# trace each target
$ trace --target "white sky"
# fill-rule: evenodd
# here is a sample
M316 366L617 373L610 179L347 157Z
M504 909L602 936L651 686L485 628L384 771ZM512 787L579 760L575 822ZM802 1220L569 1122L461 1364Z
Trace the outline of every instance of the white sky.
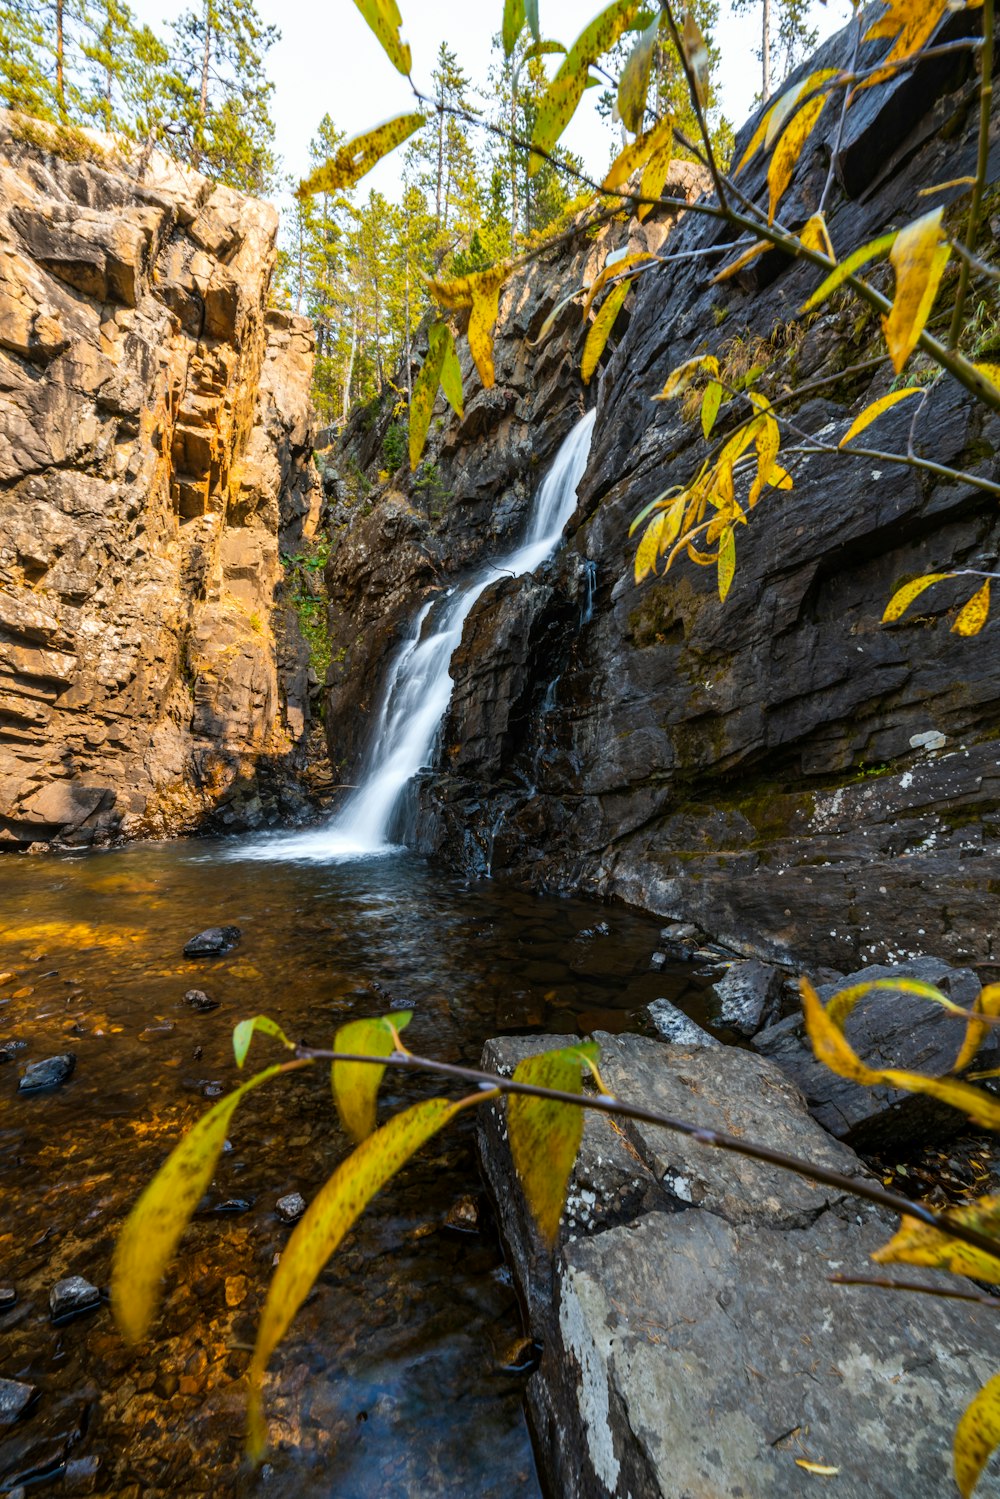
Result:
M304 177L308 169L308 143L324 113L329 112L337 126L352 136L414 106L407 82L394 69L351 0L327 0L322 6L307 0L255 0L262 18L280 29L283 39L267 54L267 69L276 86L272 103L282 172ZM485 88L491 56L491 36L500 29L503 0L398 0L404 20L401 36L412 45L414 80L429 93L431 70L440 40L447 40L472 82ZM723 111L738 129L750 112L759 82L760 65L754 54L760 24L754 18L733 16L727 0L722 0L717 40L722 54L720 77ZM595 90L585 96L562 142L597 173L608 163L612 141L608 126L598 118L593 101ZM568 45L606 0L538 0L542 33ZM140 19L162 33L168 20L185 8L180 0L131 0ZM844 23L850 12L848 0L831 0L825 5L813 2L811 21L824 37ZM390 156L362 181L361 190L370 185L394 197L398 180L396 159Z

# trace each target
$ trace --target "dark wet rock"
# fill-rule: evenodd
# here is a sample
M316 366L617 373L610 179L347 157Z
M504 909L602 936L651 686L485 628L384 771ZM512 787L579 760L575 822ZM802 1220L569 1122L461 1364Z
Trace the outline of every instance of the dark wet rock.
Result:
M219 1008L219 1001L212 998L204 991L200 989L190 989L184 995L182 1000L197 1013L207 1013Z
M0 1377L0 1425L8 1425L14 1423L25 1413L38 1392L35 1386L19 1381Z
M995 1329L987 1309L932 1300L929 1315L906 1298L874 1290L854 1297L828 1282L831 1271L870 1273L870 1253L890 1235L892 1224L855 1200L652 1128L626 1126L631 1178L651 1183L618 1221L566 1215L543 1283L537 1243L494 1105L481 1123L480 1146L485 1174L518 1287L529 1310L529 1332L545 1350L525 1393L549 1490L576 1499L629 1495L660 1499L705 1492L719 1499L790 1499L805 1492L797 1457L837 1467L837 1492L847 1499L871 1499L876 1492L907 1499L948 1492L954 1416L995 1368ZM603 1073L618 1096L805 1155L855 1175L864 1169L852 1152L830 1140L807 1114L802 1099L775 1066L736 1048L676 1050L642 1038L601 1036ZM592 1150L587 1177L597 1202L618 1183L618 1163ZM539 1041L489 1041L483 1058L512 1064ZM892 1443L891 1477L885 1485L872 1478L886 1471L886 1442ZM569 1191L579 1195L579 1165ZM588 1119L585 1132L609 1122Z
M231 1197L210 1206L206 1211L218 1215L235 1215L247 1212L253 1207L253 1200L239 1197Z
M656 951L651 955L650 962L650 968L655 971L661 971L666 967L668 960L668 954L662 951Z
M275 1205L275 1209L280 1219L287 1224L293 1224L302 1216L306 1209L306 1202L302 1195L296 1191L284 1195L278 1199Z
M682 1047L714 1047L722 1045L717 1039L691 1019L669 1000L665 998L659 998L646 1006L646 1012L660 1040Z
M185 957L219 956L229 952L239 943L241 936L240 928L233 926L209 927L193 937L185 945L183 951Z
M100 1466L100 1458L95 1454L69 1459L66 1465L63 1480L62 1493L70 1499L78 1495L88 1495L95 1492Z
M18 1298L16 1289L12 1286L6 1285L0 1285L0 1314L6 1311L16 1304Z
M605 937L610 936L610 928L606 922L600 922L579 931L578 937L582 939L589 939L597 937Z
M100 1304L101 1296L99 1288L91 1284L83 1276L75 1275L61 1280L52 1287L49 1294L50 1313L53 1321L65 1321L92 1310Z
M925 1096L882 1087L866 1088L833 1074L815 1058L805 1034L801 1015L793 1015L759 1033L754 1043L758 1051L774 1060L801 1088L816 1119L832 1134L863 1150L902 1149L910 1142L919 1144L957 1132L968 1125L962 1114ZM873 1067L906 1069L940 1075L950 1071L958 1052L964 1029L938 1005L898 991L880 990L861 999L846 1022L845 1034L857 1053ZM898 965L874 965L833 984L820 985L818 992L825 1003L839 990L873 980L911 977L933 984L964 1008L971 1008L981 988L977 976L970 969L954 969L938 958L926 957ZM974 1067L979 1071L1000 1065L1000 1033L989 1031Z
M444 1221L445 1227L459 1233L477 1234L480 1230L480 1220L479 1205L475 1196L467 1194L454 1201L449 1208Z
M73 1073L77 1058L72 1052L48 1058L28 1065L22 1075L18 1085L19 1091L26 1092L53 1089L65 1083Z
M748 960L733 963L724 975L712 985L718 1004L718 1019L720 1024L746 1037L751 1037L776 1016L781 999L784 977L780 970L759 960Z

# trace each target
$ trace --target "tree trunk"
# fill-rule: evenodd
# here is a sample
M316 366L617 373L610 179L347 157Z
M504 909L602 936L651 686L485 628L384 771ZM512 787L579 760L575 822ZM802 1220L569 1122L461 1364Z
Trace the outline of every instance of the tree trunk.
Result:
M350 407L350 393L357 345L358 331L358 308L355 306L348 366L344 386L342 412L343 420L346 424Z
M374 277L374 339L376 376L378 392L381 396L384 383L381 350L380 306L378 277Z
M770 25L770 0L763 0L762 19L762 47L761 51L762 63L762 98L765 104L771 95Z
M204 0L203 15L204 39L197 124L192 148L191 163L196 169L199 165L202 155L202 148L208 103L208 92L211 51L212 31L211 0Z
M518 173L519 167L516 150L513 141L516 131L517 86L516 73L512 80L509 132L511 140L510 151L511 217L511 244L513 249L519 227Z
M436 225L439 233L442 227L441 216L444 148L444 111L442 106L439 110L438 152L436 180Z
M56 0L55 10L56 14L56 93L59 118L62 123L66 123L67 115L65 96L64 73L64 0Z
M405 278L405 302L404 306L405 328L405 355L408 410L412 404L411 344L410 319L410 253L409 236L407 236Z

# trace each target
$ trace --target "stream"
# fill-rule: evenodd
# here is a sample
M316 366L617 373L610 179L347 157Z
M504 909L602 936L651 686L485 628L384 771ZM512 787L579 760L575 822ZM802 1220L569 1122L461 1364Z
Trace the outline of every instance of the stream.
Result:
M241 1462L244 1374L272 1262L291 1233L274 1211L277 1198L297 1190L309 1201L346 1149L321 1068L265 1087L242 1103L212 1186L168 1276L162 1312L146 1345L133 1352L122 1345L107 1304L59 1327L50 1321L48 1295L56 1281L78 1273L107 1293L114 1236L128 1208L183 1129L238 1080L230 1034L239 1018L267 1011L295 1037L326 1045L344 1018L412 1006L409 1044L443 1059L476 1063L484 1038L507 1032L577 1033L635 1027L641 1006L664 994L700 1014L699 981L690 968L651 972L659 923L627 910L463 880L410 854L332 863L232 858L256 845L237 841L138 845L116 852L0 859L0 1100L0 1285L15 1287L18 1301L0 1316L0 1375L37 1385L38 1403L0 1442L0 1491L90 1492L62 1481L65 1462L99 1463L96 1492L120 1496L260 1493L298 1499L432 1495L534 1496L539 1492L521 1405L525 1358L519 1309L489 1220L479 1213L472 1121L434 1141L378 1198L328 1267L272 1362L266 1397L273 1444L268 1463L255 1478ZM71 1080L50 1093L17 1093L25 1064L68 1051L77 1057ZM202 927L232 923L242 930L240 945L220 959L184 959L181 948ZM383 1088L381 1118L433 1086L389 1074ZM219 1008L197 1013L183 998L193 987L207 992ZM256 1037L250 1065L274 1060L274 1042Z

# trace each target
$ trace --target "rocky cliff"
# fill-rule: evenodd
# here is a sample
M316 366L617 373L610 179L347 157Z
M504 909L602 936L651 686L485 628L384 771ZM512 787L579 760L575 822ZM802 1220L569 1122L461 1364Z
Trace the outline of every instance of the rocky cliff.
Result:
M308 713L307 656L292 617L273 608L280 575L279 534L293 547L317 523L318 483L311 464L311 330L306 320L267 309L277 230L276 211L156 157L135 165L118 155L112 142L0 115L0 841L13 847L56 839L69 843L171 833L219 824L251 825L275 815L304 755Z
M501 580L478 600L453 663L454 698L443 730L440 771L423 786L422 844L481 872L486 861L532 883L584 887L697 923L738 949L846 967L922 951L978 962L998 958L993 917L998 860L1000 674L995 621L972 643L950 632L960 595L946 585L891 629L878 622L892 588L912 575L955 565L996 566L1000 545L996 501L967 485L840 455L802 462L792 493L774 493L740 532L736 584L722 605L712 572L681 563L664 580L634 586L628 523L650 498L689 479L700 464L699 429L672 404L650 401L669 371L693 353L715 352L732 380L758 365L803 430L843 435L852 417L888 386L867 364L878 334L877 322L846 295L806 324L794 316L817 277L769 251L733 281L712 286L733 231L690 213L669 238L669 253L698 251L642 277L626 306L627 321L598 381L595 443L562 554L531 580ZM828 220L835 246L853 247L914 218L920 188L942 183L931 203L958 204L975 160L976 91L965 61L954 56L934 59L889 86L863 94L850 113ZM506 515L511 474L531 483L531 469L515 469L503 437L504 374L498 391L469 404L480 426L465 449L457 422L443 420L450 511L460 517L466 493L487 494L492 514ZM938 381L929 399L919 441L938 462L996 478L999 426L948 380ZM541 352L556 379L533 376L541 396L523 440L545 460L586 395L575 372L583 336L577 313ZM828 106L781 208L787 223L800 226L816 208L830 155L836 112ZM516 293L502 330L502 367L539 358L523 345L551 302L548 276ZM425 535L412 510L391 497L352 530L347 545L374 557L373 536ZM995 359L1000 308L986 286L975 336L977 356ZM424 590L444 564L441 552L411 568L395 545L393 599L400 598L404 571ZM878 442L905 450L908 414L884 416ZM844 33L805 66L809 70L849 61ZM387 646L375 600L357 650ZM741 181L760 202L766 163L759 159ZM1000 171L1000 146L990 161L991 201ZM446 552L452 531L442 522L434 536ZM597 581L592 598L580 585L585 569ZM947 282L938 316L949 316Z

